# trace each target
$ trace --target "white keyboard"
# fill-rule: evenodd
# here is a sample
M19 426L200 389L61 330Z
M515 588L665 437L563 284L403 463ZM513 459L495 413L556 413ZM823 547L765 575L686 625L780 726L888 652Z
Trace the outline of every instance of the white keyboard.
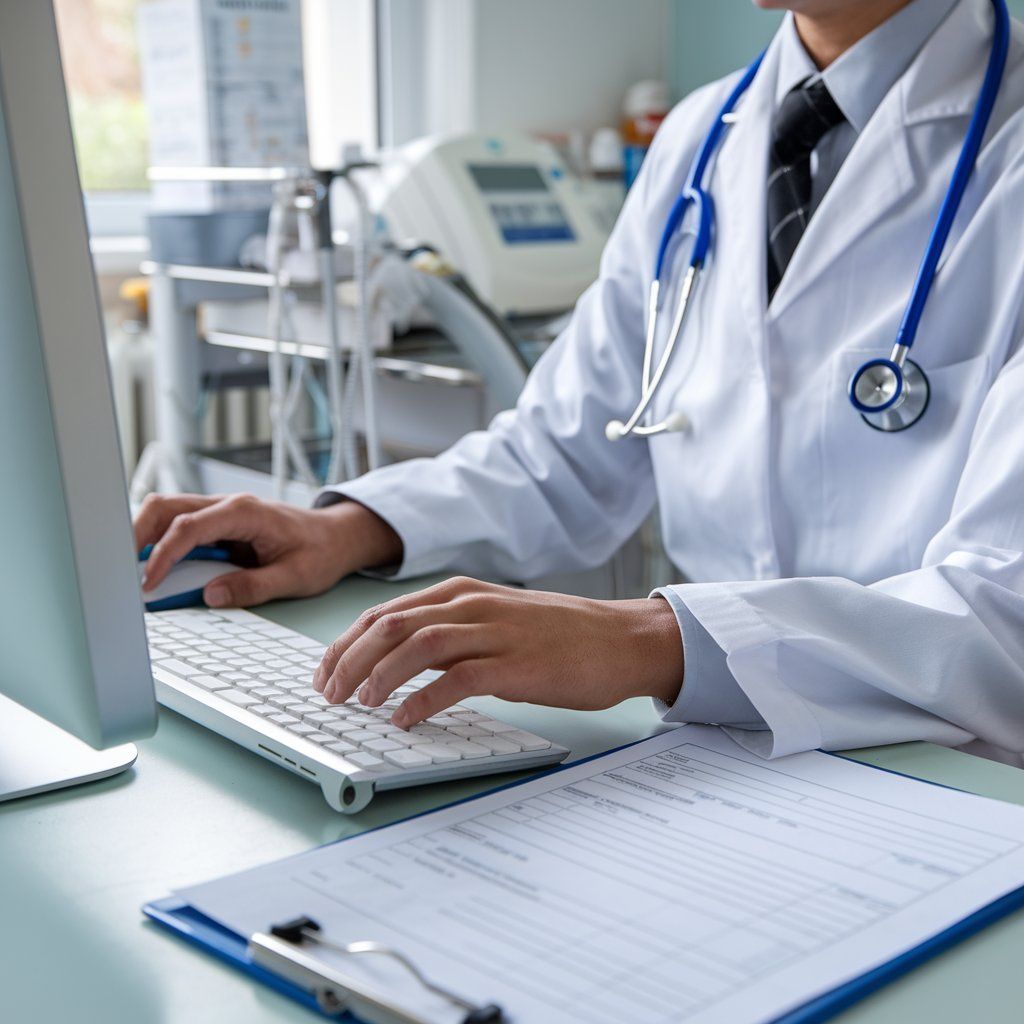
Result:
M237 610L186 609L145 615L157 694L161 703L321 786L329 805L350 814L366 806L375 791L449 779L546 765L563 761L569 750L460 704L404 732L389 721L394 710L406 696L438 676L431 671L406 683L381 708L363 708L354 697L344 704L331 705L309 685L325 649L323 644L248 612Z

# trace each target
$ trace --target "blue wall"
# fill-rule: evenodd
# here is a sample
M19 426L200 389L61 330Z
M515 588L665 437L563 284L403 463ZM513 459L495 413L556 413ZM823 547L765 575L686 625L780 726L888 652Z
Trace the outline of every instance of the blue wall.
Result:
M779 13L763 11L755 7L751 0L673 0L673 57L670 63L672 87L677 97L682 97L698 86L728 73L748 63L769 41L782 17ZM1011 11L1016 18L1024 20L1024 0L1007 0Z

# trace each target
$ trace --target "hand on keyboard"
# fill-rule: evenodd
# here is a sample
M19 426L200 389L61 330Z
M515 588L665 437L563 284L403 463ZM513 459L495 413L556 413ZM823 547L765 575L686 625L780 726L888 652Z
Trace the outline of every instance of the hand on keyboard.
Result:
M633 696L656 696L670 702L677 696L683 679L683 657L679 628L672 608L661 598L626 601L598 601L558 594L514 589L458 577L420 592L403 596L369 611L328 648L312 684L333 703L345 702L357 691L361 704L380 708L403 683L428 669L445 670L439 679L408 695L394 713L392 721L405 729L471 696L489 694L509 700L588 710L607 708Z
M157 586L177 562L196 546L234 541L253 549L255 567L220 577L206 588L203 599L211 607L247 607L276 598L313 596L328 589L342 577L357 570L401 560L401 542L391 528L365 507L350 501L320 509L302 509L281 503L264 502L249 495L211 497L194 495L150 496L144 503L135 521L135 538L138 549L154 543L143 586L147 592Z

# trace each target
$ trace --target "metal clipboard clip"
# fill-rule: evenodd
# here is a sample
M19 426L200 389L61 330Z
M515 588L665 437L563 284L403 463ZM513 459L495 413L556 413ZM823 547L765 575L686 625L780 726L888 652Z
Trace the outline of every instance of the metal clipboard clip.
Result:
M318 946L347 955L383 955L402 965L419 985L465 1013L460 1024L508 1024L499 1005L478 1005L432 982L404 954L376 942L337 943L323 936L319 924L308 916L271 926L269 933L257 932L250 938L248 949L252 962L314 995L323 1013L335 1016L348 1012L374 1024L430 1024L425 1019L402 1008L387 995L374 990L363 981L350 977L311 954L307 947Z

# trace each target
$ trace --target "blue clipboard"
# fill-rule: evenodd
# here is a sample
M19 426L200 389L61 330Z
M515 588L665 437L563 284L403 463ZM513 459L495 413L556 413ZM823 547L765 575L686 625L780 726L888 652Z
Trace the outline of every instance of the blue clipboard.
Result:
M1013 912L1024 907L1024 887L1020 887L900 956L835 989L812 1000L778 1020L773 1024L821 1024L943 951L966 939ZM146 904L142 911L152 920L191 944L202 949L283 995L292 999L325 1018L358 1024L349 1013L339 1017L324 1014L311 994L252 962L248 954L248 939L225 928L175 896Z
M822 1024L932 958L1016 911L1024 908L1024 889L1022 885L897 957L811 1000L776 1020L771 1024ZM351 1014L332 1016L323 1012L312 994L254 963L248 953L248 938L222 926L176 896L143 905L146 916L179 937L328 1019L360 1024ZM515 788L533 780L532 776L454 802L451 806L472 801L499 791ZM551 771L556 773L614 752L605 751L569 765L561 765ZM408 821L446 808L438 808L409 816ZM367 831L376 831L401 822L393 822ZM868 765L873 768L899 775L903 773ZM629 743L614 749L620 750L635 744ZM357 836L350 836L336 841L344 842Z

